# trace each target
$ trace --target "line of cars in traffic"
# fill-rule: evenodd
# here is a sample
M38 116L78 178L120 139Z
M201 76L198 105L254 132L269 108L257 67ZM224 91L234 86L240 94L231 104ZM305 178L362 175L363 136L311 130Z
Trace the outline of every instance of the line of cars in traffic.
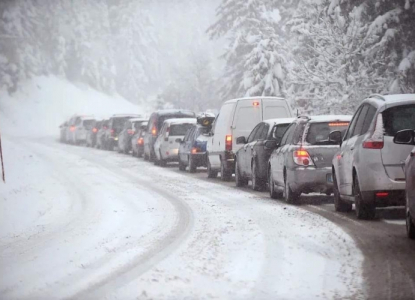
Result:
M408 236L415 239L415 133L415 94L397 95L372 95L364 100L353 115L294 116L286 100L275 97L240 98L224 102L217 116L205 113L197 116L194 112L186 110L163 110L152 113L149 119L136 115L115 115L109 119L97 122L90 116L75 116L61 126L61 141L76 144L85 143L89 146L110 150L117 148L119 152L129 153L160 166L176 161L181 171L195 172L198 167L206 167L208 179L220 176L221 180L228 181L235 177L235 186L242 187L250 183L253 189L259 191L268 190L271 198L282 198L288 203L299 203L301 194L318 193L334 196L335 211L350 212L354 203L357 219L371 219L375 217L377 207L398 206L405 205Z

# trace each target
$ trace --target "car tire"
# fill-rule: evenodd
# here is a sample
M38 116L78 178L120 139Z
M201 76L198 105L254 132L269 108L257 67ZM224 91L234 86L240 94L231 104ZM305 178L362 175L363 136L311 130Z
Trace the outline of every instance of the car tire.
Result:
M283 194L279 191L275 189L275 185L272 173L271 167L270 167L268 172L268 176L269 192L271 198L273 199L277 199L281 197L282 195Z
M298 204L300 194L297 192L292 191L292 190L288 183L286 177L284 180L284 191L283 193L285 202L286 202L289 204Z
M221 175L220 177L222 181L230 181L232 176L232 174L225 166L225 164L222 159L221 162L220 171Z
M209 157L207 157L207 172L208 178L217 178L218 174L218 171L212 169L210 162Z
M355 200L355 203L356 215L358 219L362 219L371 220L375 218L376 212L376 207L374 201L368 202L363 201L362 196L360 191L360 187L359 182L357 176L355 176L353 186L353 192Z
M335 211L340 212L350 212L352 209L352 203L343 201L340 196L340 195L337 183L337 179L335 174L333 171L333 189L334 199Z
M263 191L265 188L265 181L259 177L257 163L254 161L252 164L251 172L252 176L252 189L256 191Z
M189 172L191 173L195 173L197 169L194 159L190 156L189 155L188 164Z
M181 171L185 171L186 169L186 167L180 159L179 160L179 170Z
M235 182L237 187L243 187L247 185L248 184L248 180L241 175L243 174L240 173L238 160L236 160L235 163Z

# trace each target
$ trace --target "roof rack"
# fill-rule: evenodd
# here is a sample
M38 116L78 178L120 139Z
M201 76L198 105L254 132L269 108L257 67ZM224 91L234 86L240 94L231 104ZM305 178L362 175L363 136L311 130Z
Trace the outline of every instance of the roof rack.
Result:
M386 100L383 95L379 94L372 94L368 97L371 98L375 98L383 101L387 101Z

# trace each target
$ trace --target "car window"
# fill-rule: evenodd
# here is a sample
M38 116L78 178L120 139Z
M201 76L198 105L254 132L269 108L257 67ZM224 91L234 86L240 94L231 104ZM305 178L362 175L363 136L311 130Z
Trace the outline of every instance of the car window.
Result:
M363 121L363 126L360 134L364 134L368 132L370 125L372 122L376 113L377 109L371 105L368 105L368 109L364 122Z
M184 136L188 130L194 126L193 124L172 124L170 127L169 135L172 136Z
M348 128L349 122L322 122L320 123L312 123L310 124L306 134L305 140L308 144L315 145L331 145L334 143L329 140L329 134L333 131L344 131Z
M77 118L75 122L75 125L80 125L82 121L81 118Z
M276 140L279 143L281 143L282 138L285 132L289 126L291 124L277 124L279 125L275 125L272 130L270 135L270 139Z
M358 118L360 114L362 107L363 106L360 106L354 115L350 124L344 137L344 141L350 138L354 129L355 126Z
M235 127L240 131L248 131L252 128L259 122L261 121L261 110L256 107L252 106L247 106L249 107L240 107L236 115L236 121L234 121Z
M266 140L268 135L270 125L266 123L263 123L263 127L261 131L262 132L259 132L257 140Z
M293 138L292 140L292 144L297 144L301 142L303 138L304 129L308 123L304 122L300 122L297 126L294 132Z
M83 122L83 126L87 129L92 129L93 125L94 127L95 121L93 120L84 120Z
M264 126L264 124L262 123L260 123L258 128L253 137L252 142L257 141L260 137L262 133Z
M390 136L394 136L398 131L406 129L415 129L415 105L403 105L401 106L393 107L386 110L382 113L385 133L385 135Z
M364 105L362 108L358 118L352 132L351 137L358 135L360 135L362 131L363 125L364 122L369 108L368 105Z
M183 140L186 141L190 140L189 139L190 134L191 136L192 129L191 129L187 131Z
M256 133L261 126L262 125L261 123L259 124L253 129L248 138L247 142L249 143L253 141L255 137Z
M289 141L289 137L291 136L292 138L292 135L296 127L296 124L294 123L292 124L291 124L284 134L282 138L281 145L282 146L288 143L287 141Z

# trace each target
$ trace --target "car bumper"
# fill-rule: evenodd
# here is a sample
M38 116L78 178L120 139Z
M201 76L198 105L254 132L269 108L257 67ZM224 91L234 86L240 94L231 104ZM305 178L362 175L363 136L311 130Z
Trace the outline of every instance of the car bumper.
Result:
M314 192L323 193L332 192L333 187L332 174L331 167L320 168L308 167L297 167L291 170L288 170L287 174L287 178L291 188L292 189L297 192L301 192L305 193Z

